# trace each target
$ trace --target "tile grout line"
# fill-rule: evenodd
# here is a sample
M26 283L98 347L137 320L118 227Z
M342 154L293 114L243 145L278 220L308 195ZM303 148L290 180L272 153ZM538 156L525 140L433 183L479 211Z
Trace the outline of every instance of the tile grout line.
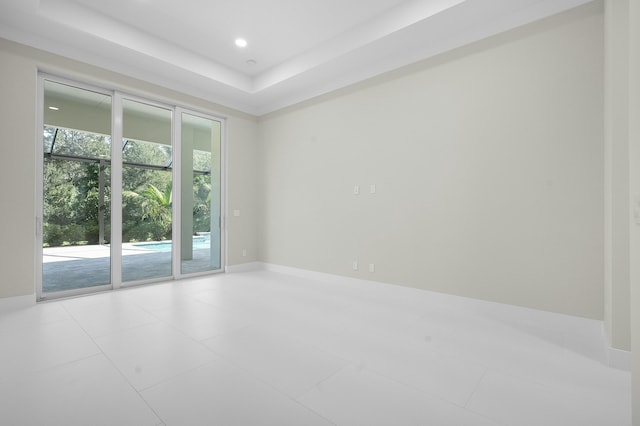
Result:
M379 377L393 382L396 384L432 399L441 403L459 408L491 421L499 425L498 421L483 414L475 412L475 411L439 396L435 395L393 378L370 367L366 366L364 362L355 363L351 362L350 364L344 367L333 375L323 380L314 387L314 388L322 383L327 381L348 368L353 367L360 371L362 370L367 371ZM476 386L476 390L488 370L487 368ZM300 398L314 390L312 388L299 398Z
M236 368L282 396L288 399L307 410L317 415L327 421L335 425L335 423L298 401L293 397L285 393L264 379L247 370L230 359L225 355L215 351L204 343L205 340L213 339L220 336L224 333L201 340L197 340L187 334L174 325L160 318L137 303L133 302L135 305L155 318L161 323L171 328L175 331L191 341L200 345L209 352L223 360L230 363ZM205 366L217 362L213 359L163 380L147 387L138 390L124 377L127 381L145 402L158 418L163 419L149 405L142 393L175 379L180 376L190 373ZM251 328L253 324L241 326L240 329ZM209 306L215 307L204 302L200 302Z
M441 402L447 404L463 409L468 410L465 406L450 400L442 396L426 391L415 386L411 384L406 383L385 373L378 370L374 367L363 365L362 367L356 366L359 369L366 370L378 376L391 381L401 386L428 397ZM481 377L476 387L478 386L486 371L485 371Z
M290 400L306 410L315 414L331 423L336 424L306 405L302 402L308 395L316 390L321 391L322 385L350 368L367 371L379 377L384 378L405 388L443 403L457 407L496 423L503 423L484 414L478 413L469 407L471 402L478 403L477 397L482 399L484 392L480 390L488 383L489 379L493 373L507 376L511 378L520 380L528 383L559 390L566 390L563 385L555 382L545 382L536 377L528 377L527 370L504 367L494 361L479 363L477 371L468 377L479 377L476 383L471 382L471 386L463 386L462 389L472 390L467 394L465 403L461 405L438 395L436 388L429 391L418 388L419 383L412 385L404 382L400 379L395 379L393 372L389 375L378 370L374 366L370 368L364 360L369 358L365 355L361 355L352 358L360 358L359 362L340 356L325 348L315 340L306 341L298 331L308 329L306 322L303 328L287 328L285 333L280 334L278 327L279 321L274 325L270 324L265 330L276 333L284 338L331 356L346 363L346 365L339 367L332 373L305 390L301 387L301 392L285 392L279 389L266 379L262 379L261 375L253 373L234 362L234 358L220 353L209 347L203 342L228 334L233 335L236 331L228 331L203 339L197 339L188 335L186 330L194 330L190 323L181 329L156 315L142 305L143 299L128 299L122 300L105 311L110 319L116 319L124 302L129 303L154 318L158 322L151 322L127 328L123 330L118 330L102 335L92 337L85 326L93 324L91 317L87 317L88 321L81 321L82 315L76 316L70 312L74 305L68 307L60 301L61 308L96 346L98 352L76 360L69 361L41 370L46 371L96 357L102 355L139 396L160 421L160 425L164 424L161 418L149 404L143 396L144 392L193 372L198 369L219 361L213 359L164 379L159 382L138 390L126 377L96 342L105 336L116 335L154 324L166 326L188 340L199 344L219 358L220 361L227 362L254 380ZM182 313L184 307L178 304L168 307ZM341 307L337 312L349 311L355 305L350 304L347 308ZM424 318L429 314L421 314L411 322L414 323ZM244 329L260 325L252 323L239 328ZM463 360L468 358L470 360L475 358L457 354L456 356ZM563 349L567 350L565 343L567 332L563 333ZM218 307L199 300L213 309L219 309ZM441 352L440 348L435 351L446 356L447 351ZM295 321L295 318L287 316L287 321ZM193 295L189 295L189 300L193 300ZM313 328L307 331L315 332ZM392 360L397 363L397 357ZM80 340L82 334L78 333ZM176 324L183 325L180 321ZM264 370L256 370L260 373ZM299 396L291 396L299 393ZM68 323L70 328L72 323ZM248 364L250 369L252 364ZM314 381L304 381L308 383Z
M223 359L248 376L262 384L273 391L307 410L311 412L332 424L338 426L337 424L304 404L298 400L301 396L297 397L294 397L286 393L265 379L257 375L230 359L225 355L216 352L212 349L209 349L215 354ZM340 371L347 366L341 368L330 376L331 377L340 372ZM303 395L313 389L317 384L303 393ZM328 379L329 378L324 378L320 383Z
M164 424L164 421L154 409L149 404L135 387L128 379L124 374L115 364L111 358L104 352L100 346L95 340L85 329L78 321L72 313L67 310L66 306L62 305L62 306L76 323L86 334L91 340L101 353L93 356L102 355L104 358L124 381L138 396L161 423L159 424Z
M199 369L207 366L214 363L220 360L212 359L198 365L176 374L170 377L165 378L157 382L145 387L140 389L135 389L140 395L143 400L142 392L145 392L171 381L183 375L191 373Z
M508 426L499 420L491 417L483 413L476 412L476 411L468 407L469 404L478 391L480 386L488 373L491 369L487 367L470 395L462 408L474 414L501 425Z
M319 387L324 383L335 377L350 367L357 367L353 362L349 361L346 365L340 368L333 373L323 379L319 381L308 389L306 390L300 395L294 398L298 402L305 406L307 406L299 400L303 398L309 394L315 389Z

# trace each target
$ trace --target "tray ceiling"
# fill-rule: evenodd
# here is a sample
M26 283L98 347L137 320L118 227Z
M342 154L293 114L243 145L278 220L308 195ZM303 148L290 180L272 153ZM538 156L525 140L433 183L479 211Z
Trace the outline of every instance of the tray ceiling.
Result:
M138 78L252 114L261 115L421 60L443 52L580 5L590 0L232 0L49 0L0 0L0 37L11 40ZM238 48L233 41L241 36L248 42L247 48Z

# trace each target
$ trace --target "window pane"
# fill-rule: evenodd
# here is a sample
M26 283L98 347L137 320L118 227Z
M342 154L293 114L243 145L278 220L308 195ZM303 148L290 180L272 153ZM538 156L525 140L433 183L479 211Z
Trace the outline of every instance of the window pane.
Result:
M63 156L70 156L87 159L110 159L111 141L110 136L72 129L45 127L45 153ZM46 137L50 135L50 140Z
M122 281L127 282L172 276L172 165L171 126L172 114L170 110L129 100L123 100L123 140L122 144L123 156L123 212L122 225L123 236Z
M182 131L181 135L182 149L181 179L182 183L181 223L181 272L184 274L221 269L220 244L220 145L221 127L220 122L183 113L181 118L182 122Z
M49 81L44 81L44 91L43 236L43 294L111 284L110 267L110 203L111 185L110 162L111 96Z
M163 144L126 139L123 145L123 163L131 165L147 165L170 168L172 159L172 149L170 145L168 146Z

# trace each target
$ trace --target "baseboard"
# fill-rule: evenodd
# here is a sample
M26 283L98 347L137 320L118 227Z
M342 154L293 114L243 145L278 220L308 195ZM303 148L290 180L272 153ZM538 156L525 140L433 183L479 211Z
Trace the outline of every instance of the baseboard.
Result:
M229 273L248 272L256 271L265 269L262 262L250 262L234 265L227 265L225 271L225 272Z
M610 347L607 348L608 362L609 366L618 369L626 371L631 371L632 367L632 355L630 351L622 350Z
M0 298L0 313L2 313L19 309L23 309L35 305L36 301L35 295L27 295L25 296L17 296L5 298Z
M355 286L388 286L399 287L406 291L429 291L403 286L396 286L392 284L358 278L349 277L338 275L291 267L268 263L262 263L262 269L268 271L297 277L311 280L327 282L333 284L337 284Z
M350 280L350 278L340 276L331 274L318 272L309 270L275 264L267 263L262 263L262 269L267 271L274 272L297 277L315 280L327 280L331 281L342 280Z
M604 323L599 320L600 325L594 325L591 320L585 320L590 332L584 334L579 332L574 336L574 345L570 349L611 367L622 370L631 371L631 352L609 347L604 332ZM306 279L326 282L336 284L342 284L356 286L386 286L393 285L379 282L330 274L269 263L254 262L256 268L268 271ZM446 295L452 297L459 297L469 300L475 300L479 303L498 303L452 295ZM424 291L429 292L429 290L422 290L409 287L401 287L409 291ZM602 333L592 331L601 329ZM525 311L533 308L521 308ZM441 293L433 293L438 294L441 298Z

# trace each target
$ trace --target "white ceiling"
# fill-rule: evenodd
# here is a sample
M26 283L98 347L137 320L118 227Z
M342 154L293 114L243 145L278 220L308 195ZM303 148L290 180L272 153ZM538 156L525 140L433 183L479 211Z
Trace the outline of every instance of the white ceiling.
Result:
M0 0L0 37L15 41L161 85L252 114L261 115L374 76L585 3L591 0L179 0ZM244 37L249 43L245 49L236 48L233 41L238 37Z

